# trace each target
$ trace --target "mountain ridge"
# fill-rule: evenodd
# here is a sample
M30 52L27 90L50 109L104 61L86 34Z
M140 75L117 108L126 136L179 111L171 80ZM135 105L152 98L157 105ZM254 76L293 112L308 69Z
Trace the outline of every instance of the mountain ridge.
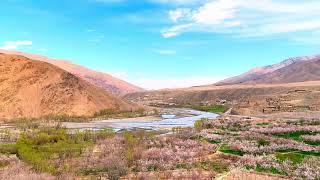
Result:
M66 60L55 59L40 55L26 53L15 51L0 50L0 53L7 54L14 54L24 56L31 59L46 62L52 64L61 68L91 83L92 84L97 86L113 94L118 95L122 95L128 93L143 91L145 90L141 88L124 81L104 72L95 71L80 65L74 64L73 62Z
M8 119L26 117L33 117L37 118L46 115L60 115L64 114L74 116L90 116L102 109L113 109L119 111L129 111L138 108L136 105L128 103L76 76L58 67L46 62L36 61L20 55L11 55L0 53L0 119Z
M318 77L310 76L315 72L308 72L308 70L304 68L300 69L304 69L303 73L299 72L296 73L302 76L288 77L293 75L288 73L293 73L290 68L294 69L298 72L298 66L308 66L307 63L312 63L316 64L317 61L320 61L320 55L316 55L312 56L304 56L292 58L287 59L276 64L260 67L254 68L244 73L237 76L231 77L214 84L215 85L222 85L245 84L252 84L259 83L257 84L270 83L289 83L305 81L310 81L319 80L320 76ZM281 79L274 77L279 74L281 71L283 74ZM293 79L296 78L297 80Z

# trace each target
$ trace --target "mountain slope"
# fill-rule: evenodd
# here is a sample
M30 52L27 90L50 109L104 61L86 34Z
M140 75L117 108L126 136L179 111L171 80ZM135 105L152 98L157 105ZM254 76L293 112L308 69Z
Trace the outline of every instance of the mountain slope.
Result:
M20 117L38 117L51 114L86 115L90 115L102 109L109 108L117 110L130 110L136 106L125 102L109 94L101 88L95 86L68 72L48 63L32 60L22 56L14 55L0 54L0 119L8 119Z
M47 62L54 65L59 67L95 85L113 94L117 95L135 92L143 91L143 89L116 78L108 74L91 70L85 67L78 65L72 63L72 62L64 60L60 60L48 58L43 56L30 54L19 52L0 50L0 53L9 54L14 54L24 56L35 60Z
M219 82L215 85L222 85L243 84L259 84L270 83L274 84L285 83L301 82L306 81L315 81L320 80L320 69L319 65L320 61L320 56L306 56L304 57L300 57L288 59L278 64L257 68L251 70L241 75L234 77L229 78Z

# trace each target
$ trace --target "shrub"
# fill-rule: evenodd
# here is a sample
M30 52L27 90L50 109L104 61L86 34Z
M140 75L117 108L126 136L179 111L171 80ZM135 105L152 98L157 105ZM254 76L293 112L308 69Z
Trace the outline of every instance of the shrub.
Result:
M16 154L17 152L17 148L16 144L1 144L0 147L0 154Z
M200 131L204 128L204 119L200 119L202 120L197 120L194 124L194 128L197 129L195 130L199 132Z
M15 144L0 145L0 151L6 153L17 154L17 157L23 161L32 165L34 169L38 172L47 172L52 174L56 174L69 168L63 168L69 166L65 163L61 163L65 160L74 157L78 157L84 152L85 148L91 144L91 138L84 139L82 133L68 134L65 129L45 128L47 129L36 130L32 132L22 133ZM55 162L61 162L59 163L53 163Z

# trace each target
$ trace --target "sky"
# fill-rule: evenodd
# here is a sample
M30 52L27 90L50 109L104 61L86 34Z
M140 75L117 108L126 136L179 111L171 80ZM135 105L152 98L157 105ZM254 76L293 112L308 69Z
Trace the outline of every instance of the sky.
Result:
M43 55L53 58L70 60L75 63L100 71L109 73L124 80L147 89L155 89L185 87L208 84L212 84L224 78L240 74L254 67L267 65L276 63L291 57L320 54L320 0L169 0L1 0L0 23L0 49L13 50Z

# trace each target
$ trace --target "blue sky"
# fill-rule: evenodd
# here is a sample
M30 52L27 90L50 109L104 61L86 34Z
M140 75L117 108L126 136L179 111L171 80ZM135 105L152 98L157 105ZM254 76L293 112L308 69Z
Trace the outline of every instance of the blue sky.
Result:
M53 58L66 59L93 69L106 72L148 89L171 88L213 83L218 80L230 76L237 75L254 67L276 63L290 57L320 54L320 2L315 0L183 0L20 0L2 0L0 15L0 49L14 50L45 55Z

